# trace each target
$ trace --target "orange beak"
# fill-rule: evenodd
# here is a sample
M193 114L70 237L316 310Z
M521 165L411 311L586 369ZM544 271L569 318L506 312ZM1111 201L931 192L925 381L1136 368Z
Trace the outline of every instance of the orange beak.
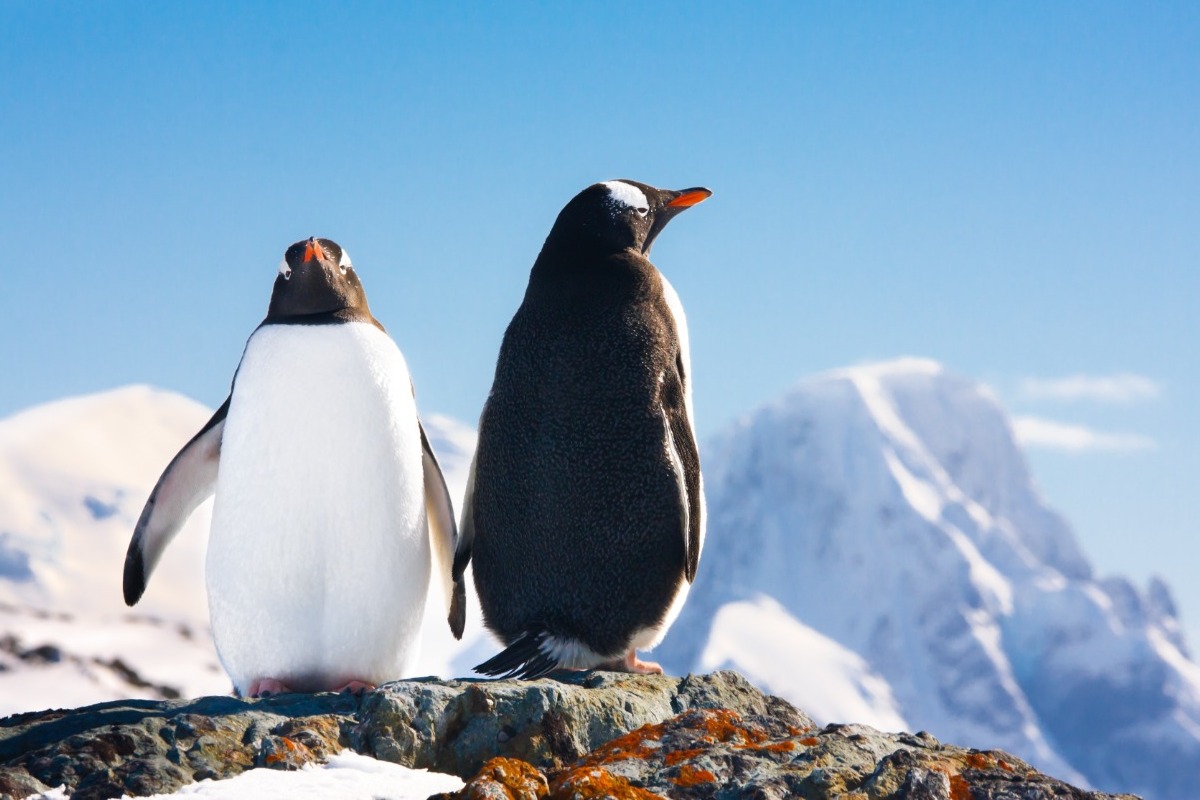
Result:
M681 208L693 206L705 200L713 194L710 190L703 188L692 189L686 190L677 197L667 203L667 207L672 207Z
M314 237L306 243L304 262L306 263L314 258L318 260L326 260L327 256L318 241Z

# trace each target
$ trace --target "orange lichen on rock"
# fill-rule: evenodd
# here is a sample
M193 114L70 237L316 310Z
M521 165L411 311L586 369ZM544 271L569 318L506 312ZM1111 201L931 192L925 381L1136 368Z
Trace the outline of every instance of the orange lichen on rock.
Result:
M968 767L979 770L998 769L1008 772L1014 772L1013 766L992 752L972 751L967 753L964 759Z
M764 731L741 724L741 717L734 712L724 709L702 711L701 729L705 732L704 740L713 743L719 742L745 746L759 744L766 739L767 735Z
M951 800L972 800L972 795L969 784L961 774L951 774L949 778Z
M706 751L706 748L689 748L687 749L682 749L666 752L664 756L664 763L668 766L674 766L686 761L699 755Z
M995 766L993 758L989 754L977 751L973 751L966 754L965 761L968 767L981 770L989 769Z
M586 765L596 765L633 758L645 758L659 752L665 728L663 723L645 725L594 750L582 763Z
M299 754L300 746L288 737L280 737L279 742L285 749L282 751L271 752L265 755L264 760L265 764L269 766L273 766L290 758Z
M816 746L818 743L818 738L811 736L804 738L799 740L801 744L805 745L809 747Z
M261 766L277 769L296 769L316 759L313 751L302 743L285 736L270 736L265 738L261 746L260 761Z
M486 762L457 796L461 800L490 800L500 797L506 797L515 800L535 800L547 797L549 788L546 778L533 765L518 759L503 757L495 757Z
M635 786L624 778L610 773L602 768L591 766L577 768L566 773L555 779L550 788L550 800L599 800L599 798L610 798L614 800L664 800L661 796Z
M705 783L712 783L716 781L716 776L710 771L695 767L689 764L685 764L680 769L678 775L674 781L680 787L690 787Z

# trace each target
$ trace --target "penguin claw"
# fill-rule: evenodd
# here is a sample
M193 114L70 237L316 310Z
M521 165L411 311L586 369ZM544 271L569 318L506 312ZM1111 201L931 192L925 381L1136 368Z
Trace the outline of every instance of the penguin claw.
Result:
M249 697L256 698L268 698L278 694L289 692L291 690L280 681L273 679L258 679L251 683L248 694Z
M376 688L375 684L357 680L352 680L335 690L339 693L345 693L360 696L366 692L372 691Z
M637 674L664 674L661 665L655 662L643 661L637 657L636 650L632 649L627 652L623 658L615 659L600 665L599 669Z

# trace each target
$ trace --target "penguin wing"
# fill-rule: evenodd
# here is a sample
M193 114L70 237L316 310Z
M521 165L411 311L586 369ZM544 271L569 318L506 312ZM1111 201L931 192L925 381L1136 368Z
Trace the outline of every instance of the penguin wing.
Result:
M475 533L474 528L473 509L478 446L471 462L467 485L465 489L461 522L460 521L458 546L455 556L454 572L457 576L462 574L471 558L471 552Z
M423 426L418 420L421 437L425 503L434 561L440 580L445 588L449 627L456 639L461 639L465 623L465 584L463 578L464 560L460 568L457 549L461 545L455 523L451 500L444 477Z
M685 545L684 575L689 583L694 582L704 536L705 517L698 447L688 413L686 398L686 374L682 356L678 356L673 370L668 370L664 376L662 408L666 431L667 444L680 486L681 520Z
M127 605L134 606L143 595L149 578L167 546L180 530L196 507L214 493L217 476L223 429L230 404L228 397L198 433L178 452L165 469L151 493L136 525L125 559L123 578L124 599Z

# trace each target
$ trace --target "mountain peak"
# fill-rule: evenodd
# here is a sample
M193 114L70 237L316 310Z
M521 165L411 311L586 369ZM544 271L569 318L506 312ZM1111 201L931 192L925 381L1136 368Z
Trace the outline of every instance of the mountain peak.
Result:
M853 379L859 377L881 380L889 378L900 378L912 376L934 376L944 373L947 369L939 362L929 358L910 356L902 356L897 358L867 362L847 367L837 368L820 375L815 379L844 377Z
M1145 732L1171 744L1179 758L1200 759L1200 672L1188 660L1166 586L1155 586L1147 596L1124 580L1097 581L1070 528L1038 493L1006 411L988 387L925 359L906 358L836 370L800 382L782 397L756 410L713 439L703 451L709 504L709 534L695 589L659 657L678 671L702 666L703 646L735 606L768 598L785 614L854 654L890 688L895 712L913 725L980 745L999 743L1051 771L1164 798L1186 796L1154 763ZM763 685L784 696L804 696L785 666L770 672ZM1147 747L1139 768L1113 773L1117 747ZM721 663L750 672L760 667L750 652L740 657L726 649Z

